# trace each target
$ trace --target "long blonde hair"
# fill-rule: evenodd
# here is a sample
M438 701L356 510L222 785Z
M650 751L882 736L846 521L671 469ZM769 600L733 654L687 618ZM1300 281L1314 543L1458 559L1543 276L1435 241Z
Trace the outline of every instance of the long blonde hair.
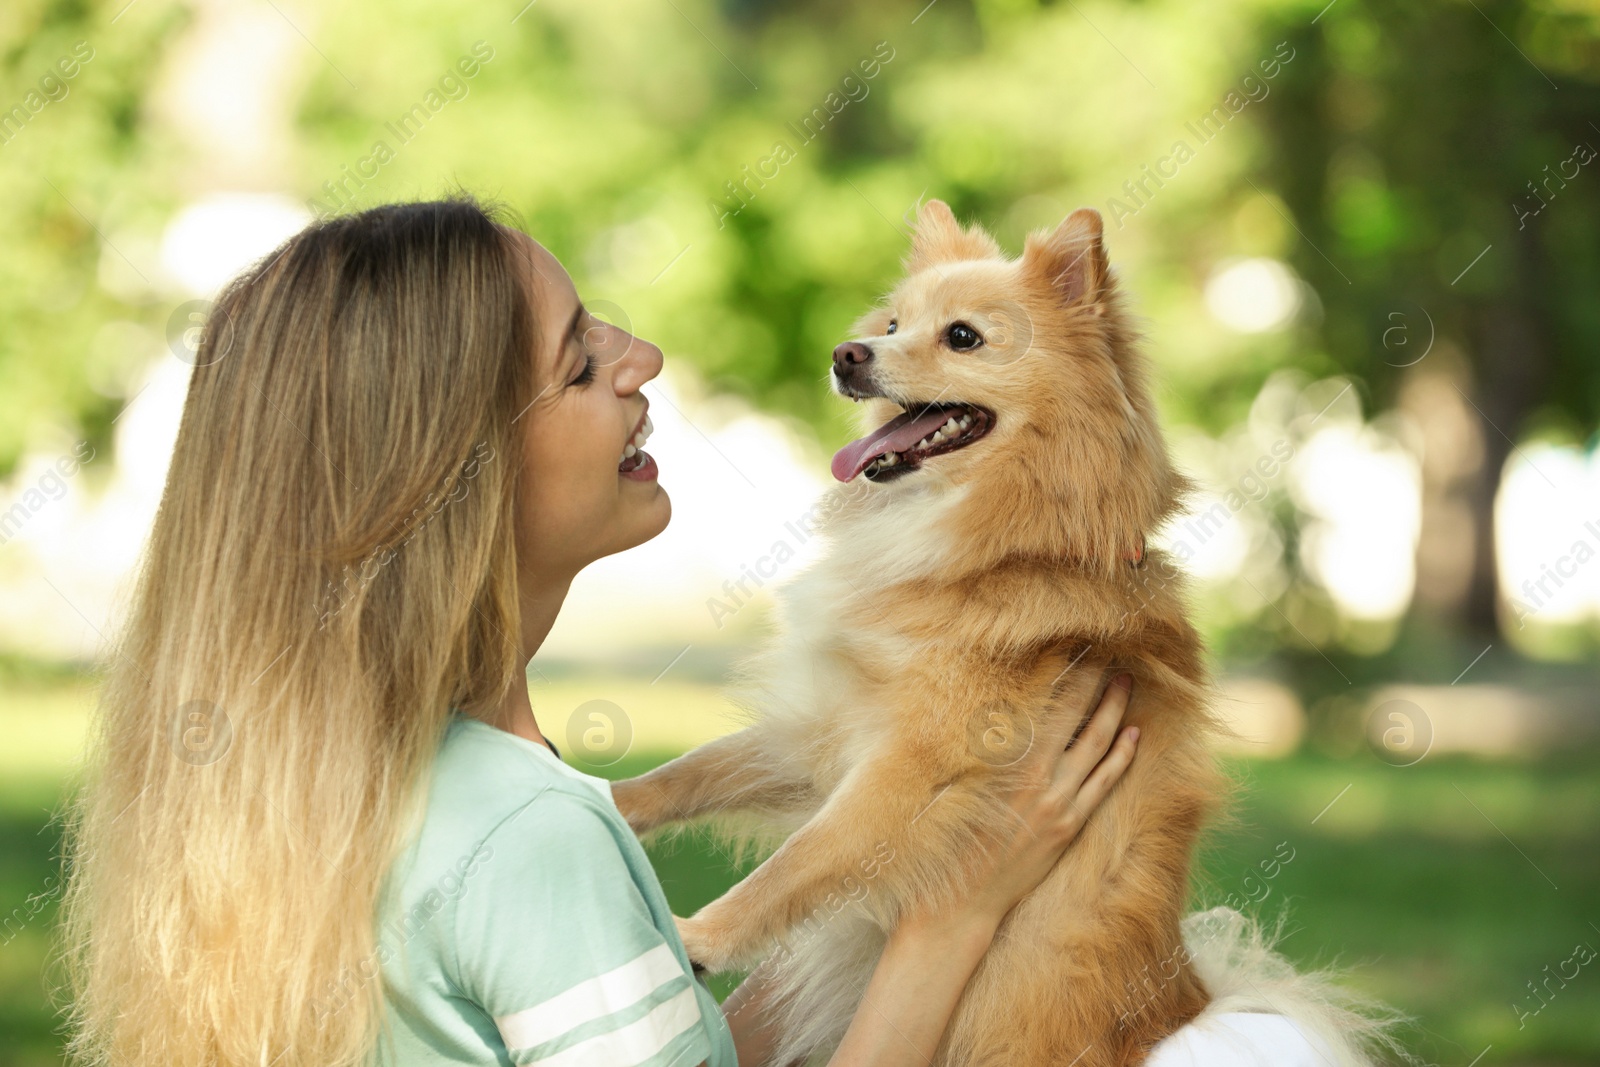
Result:
M90 776L71 813L63 936L75 1059L100 1065L327 1067L367 1061L382 1028L374 917L387 868L415 826L427 772L451 710L490 714L520 671L514 492L521 460L516 421L532 398L535 325L510 234L470 197L389 206L314 223L224 290L205 326L164 493L123 631L112 651L91 747Z

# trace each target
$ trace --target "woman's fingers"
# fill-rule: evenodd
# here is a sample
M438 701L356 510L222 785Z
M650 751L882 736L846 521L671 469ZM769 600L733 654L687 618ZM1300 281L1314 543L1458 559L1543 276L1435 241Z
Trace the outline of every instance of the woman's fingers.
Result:
M1080 809L1091 810L1103 800L1130 765L1137 746L1140 730L1136 727L1128 727L1122 730L1109 752L1099 762L1077 791L1076 804Z
M1107 688L1098 706L1078 737L1058 760L1052 778L1053 788L1069 794L1079 789L1112 746L1130 700L1132 683L1131 675L1122 674L1117 676Z
M1029 757L1039 760L1046 775L1026 774L1008 799L1020 822L999 828L988 856L991 865L978 875L968 905L998 919L1045 878L1132 761L1139 731L1133 728L1117 733L1130 699L1131 677L1124 675L1114 680L1099 700L1076 742L1063 752L1060 738L1047 741Z
M1134 756L1139 735L1138 727L1129 727L1122 730L1108 752L1096 765L1088 777L1077 788L1057 786L1054 799L1059 806L1060 820L1057 827L1066 844L1073 840L1130 765Z

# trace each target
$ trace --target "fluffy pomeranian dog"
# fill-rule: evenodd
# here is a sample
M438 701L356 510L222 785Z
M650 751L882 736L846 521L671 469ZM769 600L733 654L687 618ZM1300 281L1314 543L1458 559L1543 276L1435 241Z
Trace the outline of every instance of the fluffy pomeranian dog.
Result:
M1141 728L1139 756L1045 881L1010 913L966 990L937 1056L940 1065L1131 1065L1219 997L1232 1010L1289 1011L1323 1032L1336 1061L1366 1063L1340 1032L1348 1022L1324 988L1285 971L1254 995L1231 947L1261 945L1254 929L1234 929L1223 946L1182 927L1192 854L1202 825L1226 795L1209 747L1217 730L1201 640L1187 618L1180 575L1145 539L1171 515L1189 484L1170 464L1136 338L1107 262L1099 214L1081 209L1010 259L981 228L963 228L940 200L921 206L904 279L834 352L833 389L866 405L868 432L834 456L835 496L824 509L828 554L782 594L779 637L743 672L750 725L614 788L615 801L637 832L713 815L787 839L742 882L679 926L691 959L713 972L753 966L778 988L781 1064L827 1055L839 1043L895 920L913 905L957 894L988 828L1010 817L1004 803L1043 716L1083 713L1114 671L1136 679L1124 723Z

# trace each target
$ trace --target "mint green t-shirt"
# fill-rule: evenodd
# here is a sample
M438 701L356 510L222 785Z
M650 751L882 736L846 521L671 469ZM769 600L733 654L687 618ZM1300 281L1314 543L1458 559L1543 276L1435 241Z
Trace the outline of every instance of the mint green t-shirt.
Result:
M420 835L395 863L377 927L389 1036L380 1043L379 1062L394 1067L450 1063L568 1067L737 1067L731 1035L713 994L693 974L662 889L638 840L617 811L607 781L570 768L544 746L457 714L449 726L437 759Z

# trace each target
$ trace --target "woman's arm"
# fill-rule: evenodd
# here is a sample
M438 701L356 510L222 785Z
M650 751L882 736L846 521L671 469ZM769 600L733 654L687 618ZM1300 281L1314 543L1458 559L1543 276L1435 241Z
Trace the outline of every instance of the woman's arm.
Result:
M889 938L851 1028L831 1063L832 1067L860 1064L891 1065L903 1063L926 1067L968 980L992 941L995 926L976 915L939 923L921 917L901 923ZM739 986L723 1004L741 1067L765 1067L777 1045L766 1000L774 986L755 975Z
M1005 915L1045 877L1131 761L1138 734L1136 727L1117 734L1129 697L1132 679L1122 675L1109 687L1081 737L1031 784L1014 791L1009 802L1020 818L1008 828L998 828L987 854L988 866L965 899L940 911L910 915L892 931L856 1014L829 1067L926 1067L937 1049L960 997ZM741 1067L767 1067L776 1039L765 1000L771 987L756 979L745 981L723 1004Z
M722 1010L732 1035L740 1067L766 1067L774 1050L777 1036L771 1026L772 1016L769 1010L768 998L773 987L758 974L753 974L731 993L722 1004Z

